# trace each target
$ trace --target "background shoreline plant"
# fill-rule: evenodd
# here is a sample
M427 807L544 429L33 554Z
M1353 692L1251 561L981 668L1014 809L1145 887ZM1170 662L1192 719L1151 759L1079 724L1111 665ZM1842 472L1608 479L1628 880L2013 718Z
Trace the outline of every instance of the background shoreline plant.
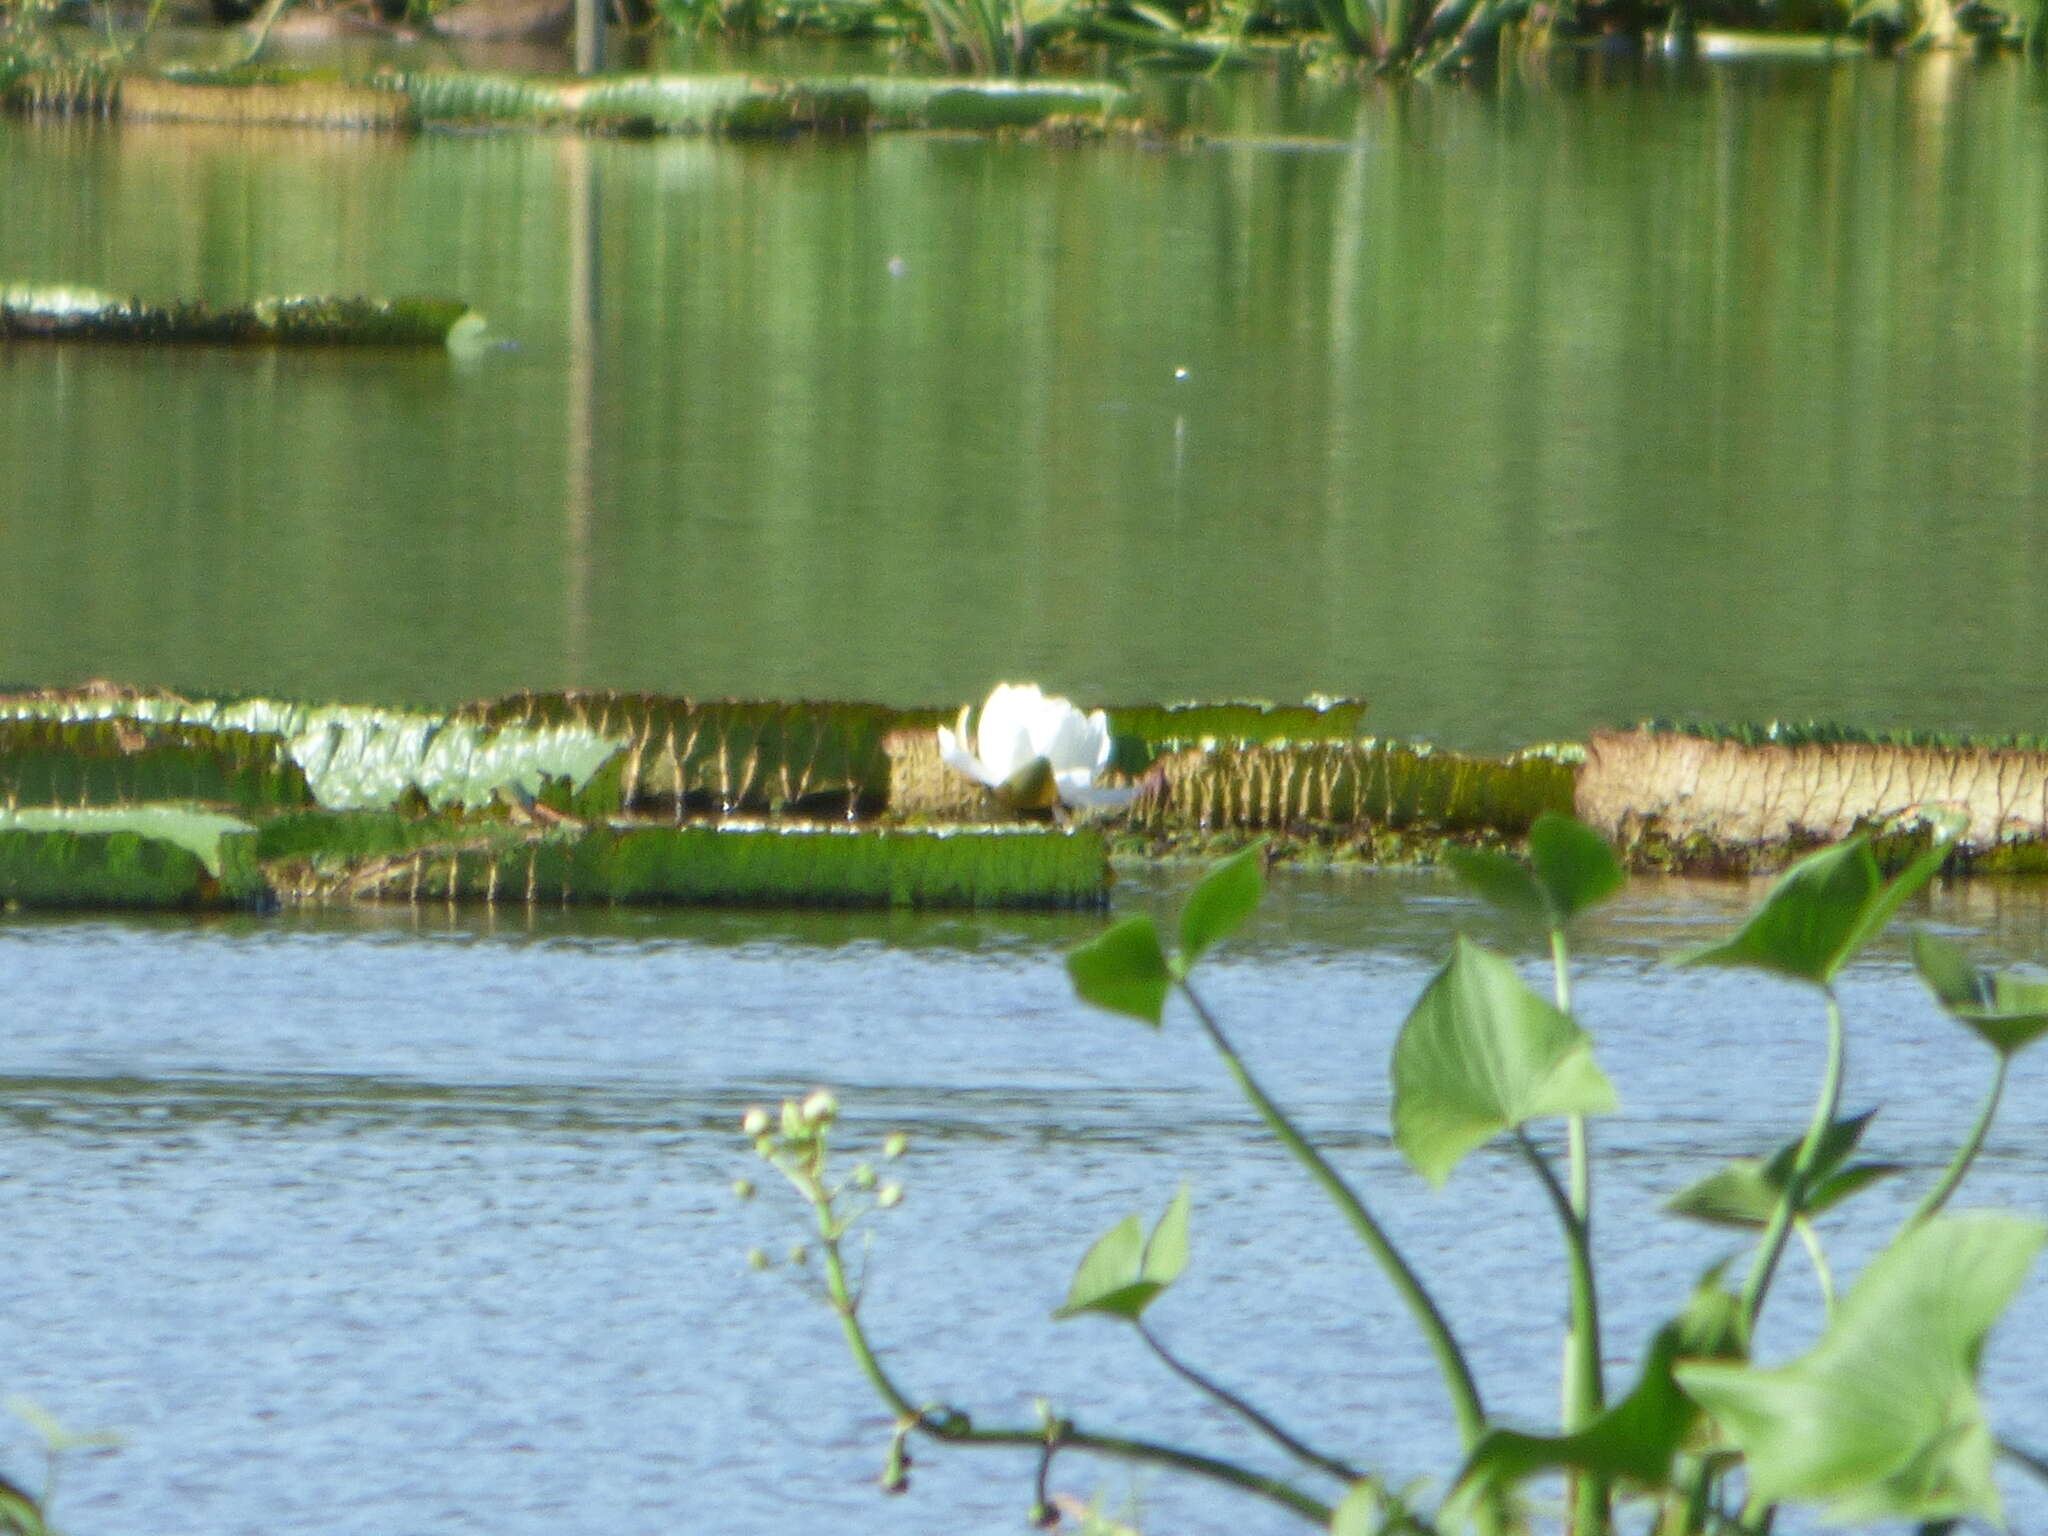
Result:
M1848 1524L1904 1519L1938 1532L1965 1518L1998 1519L1997 1460L2048 1481L2041 1457L1995 1431L1976 1384L1988 1334L2023 1285L2048 1226L2010 1211L1944 1212L1991 1129L2009 1057L2048 1030L2048 983L1975 972L1954 945L1920 936L1914 958L1940 1004L1993 1048L1999 1058L1984 1111L1921 1203L1836 1303L1829 1279L1816 1343L1788 1362L1753 1360L1750 1347L1790 1236L1797 1232L1824 1277L1829 1271L1812 1218L1900 1169L1849 1161L1870 1116L1840 1117L1849 1038L1833 981L1939 868L1959 828L1939 811L1913 814L1922 850L1887 881L1864 833L1795 863L1733 937L1680 958L1682 963L1751 966L1818 987L1826 1008L1825 1067L1811 1122L1773 1157L1743 1159L1674 1197L1672 1211L1758 1234L1738 1289L1716 1264L1653 1335L1628 1388L1609 1401L1599 1342L1588 1119L1618 1101L1572 1011L1566 926L1622 883L1610 849L1569 817L1547 816L1532 830L1528 863L1489 853L1459 859L1458 872L1480 896L1548 933L1553 998L1539 996L1507 960L1461 936L1401 1028L1392 1056L1394 1147L1431 1185L1442 1185L1471 1151L1504 1138L1528 1165L1564 1236L1569 1313L1558 1432L1527 1432L1489 1415L1477 1367L1427 1285L1367 1203L1366 1193L1273 1101L1190 979L1205 955L1239 928L1262 897L1264 849L1255 845L1212 869L1184 903L1172 954L1149 915L1126 918L1068 956L1069 975L1083 1000L1159 1028L1176 996L1268 1130L1338 1210L1401 1300L1435 1365L1464 1450L1433 1507L1340 1447L1318 1444L1277 1412L1173 1353L1147 1328L1146 1313L1188 1266L1191 1199L1183 1188L1152 1227L1129 1215L1089 1248L1055 1317L1099 1316L1126 1323L1179 1380L1223 1406L1301 1470L1283 1479L1235 1459L1077 1426L1047 1404L1037 1426L982 1427L951 1403L921 1403L890 1374L866 1333L840 1249L873 1168L834 1179L827 1154L836 1102L819 1096L748 1114L747 1133L811 1208L825 1261L825 1292L861 1370L895 1416L883 1485L904 1487L909 1439L1035 1450L1034 1519L1051 1512L1046 1478L1061 1450L1081 1449L1235 1486L1335 1534L1530 1530L1530 1482L1561 1473L1569 1480L1565 1528L1580 1536L1616 1531L1766 1534L1790 1505ZM1560 1177L1537 1123L1561 1120L1567 1169Z

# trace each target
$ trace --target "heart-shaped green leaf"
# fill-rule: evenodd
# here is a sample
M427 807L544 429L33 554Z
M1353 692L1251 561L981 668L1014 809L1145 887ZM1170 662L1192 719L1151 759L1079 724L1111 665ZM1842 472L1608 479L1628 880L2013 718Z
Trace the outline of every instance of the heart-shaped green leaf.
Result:
M1077 993L1083 1000L1108 1010L1125 1014L1158 1028L1172 977L1152 918L1140 914L1117 923L1096 938L1068 953L1066 964Z
M1934 875L1953 842L1957 824L1939 819L1932 844L1887 884L1863 833L1799 860L1785 872L1744 926L1730 939L1680 957L1680 964L1749 965L1826 987L1842 966L1883 929L1900 904Z
M1612 895L1625 881L1626 875L1609 845L1592 828L1564 813L1546 812L1531 826L1527 863L1491 850L1447 849L1445 858L1462 881L1485 901L1508 915L1532 921L1554 930L1565 928L1574 917Z
M2048 1031L2048 982L2007 972L1994 973L1975 968L1958 945L1924 932L1915 934L1912 943L1915 966L1951 1016L1972 1030L2002 1055L2011 1056Z
M1790 1500L1818 1504L1830 1521L1850 1525L1889 1519L1926 1521L1999 1516L1999 1498L1990 1474L1996 1445L1974 1383L1984 1338L2011 1301L2048 1232L2042 1224L2003 1213L1979 1212L1938 1218L1908 1227L1859 1279L1812 1352L1774 1369L1710 1363L1679 1364L1676 1378L1745 1456L1752 1508Z
M1496 850L1453 847L1446 847L1443 856L1462 884L1501 913L1539 925L1548 925L1550 913L1534 872L1527 863Z
M1550 911L1552 927L1561 927L1581 913L1612 896L1626 882L1626 875L1610 846L1598 833L1572 816L1549 811L1536 819L1529 833L1530 863Z
M1181 950L1178 962L1178 973L1185 974L1208 948L1236 931L1257 905L1263 893L1264 841L1259 841L1211 869L1195 887L1182 910L1180 925Z
M1506 961L1462 937L1455 942L1451 958L1424 991L1397 1038L1392 1064L1394 1141L1412 1165L1433 1184L1440 1185L1466 1154L1498 1134L1540 1117L1604 1113L1616 1108L1614 1090L1593 1059L1590 1039L1572 1019L1533 992Z

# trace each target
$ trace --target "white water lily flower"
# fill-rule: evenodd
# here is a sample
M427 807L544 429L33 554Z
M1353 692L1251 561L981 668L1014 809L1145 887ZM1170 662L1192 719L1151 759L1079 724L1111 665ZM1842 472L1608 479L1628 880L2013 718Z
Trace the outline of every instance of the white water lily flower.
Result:
M1108 763L1113 748L1106 714L1100 710L1085 714L1066 698L1046 696L1036 684L998 684L982 708L977 735L969 746L970 705L962 707L956 730L938 727L940 754L948 766L1003 794L1021 808L1043 808L1055 803L1081 808L1113 808L1129 805L1137 790L1097 786L1094 781ZM1032 782L1049 770L1050 786Z

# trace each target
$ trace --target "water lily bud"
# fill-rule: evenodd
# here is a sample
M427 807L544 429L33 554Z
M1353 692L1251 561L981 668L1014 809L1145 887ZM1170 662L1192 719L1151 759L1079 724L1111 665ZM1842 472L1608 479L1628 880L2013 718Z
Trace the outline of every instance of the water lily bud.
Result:
M904 1189L900 1183L892 1181L880 1186L875 1195L875 1202L878 1207L884 1209L892 1208L900 1204L904 1195Z
M759 1138L769 1130L771 1122L768 1112L762 1106L751 1106L745 1112L742 1122L742 1131L750 1137Z
M820 1089L813 1092L803 1101L801 1112L805 1120L818 1127L829 1124L836 1116L838 1106L836 1098L829 1090Z
M767 1270L771 1266L772 1262L768 1255L760 1248L756 1247L748 1250L746 1256L746 1261L750 1269L758 1272Z
M871 1165L863 1163L856 1166L852 1172L851 1178L853 1185L857 1188L865 1190L874 1188L878 1177Z
M882 1145L881 1154L884 1159L893 1160L901 1157L907 1151L909 1143L907 1135L902 1132L895 1132L887 1136Z
M756 1191L754 1183L750 1179L740 1178L733 1181L731 1187L733 1195L738 1199L743 1201L752 1199Z
M787 1255L787 1261L793 1266L802 1266L808 1263L808 1248L802 1243L796 1243L791 1245Z

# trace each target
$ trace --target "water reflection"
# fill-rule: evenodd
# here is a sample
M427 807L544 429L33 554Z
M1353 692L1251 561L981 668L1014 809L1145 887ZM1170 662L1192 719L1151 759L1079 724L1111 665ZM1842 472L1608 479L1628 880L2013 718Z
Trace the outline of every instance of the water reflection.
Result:
M523 346L462 369L436 359L143 356L15 347L0 357L0 446L35 517L0 525L0 555L38 580L0 618L0 672L48 682L89 674L404 701L565 684L945 702L1017 674L1097 697L1365 693L1380 727L1487 745L1564 734L1634 715L1805 716L2021 730L2040 723L2043 553L2028 521L2042 493L2033 263L2045 227L2038 88L2005 63L1667 69L1638 61L1599 88L1507 76L1487 90L1342 91L1278 75L1166 87L1210 140L1171 152L889 138L847 147L580 142L0 125L0 268L157 293L457 289ZM1322 142L1245 140L1278 127Z
M589 621L591 528L597 447L598 387L602 325L601 293L600 196L585 138L571 136L560 141L569 216L569 247L567 296L569 372L565 450L567 550L563 583L566 639L562 667L567 676L584 676Z

